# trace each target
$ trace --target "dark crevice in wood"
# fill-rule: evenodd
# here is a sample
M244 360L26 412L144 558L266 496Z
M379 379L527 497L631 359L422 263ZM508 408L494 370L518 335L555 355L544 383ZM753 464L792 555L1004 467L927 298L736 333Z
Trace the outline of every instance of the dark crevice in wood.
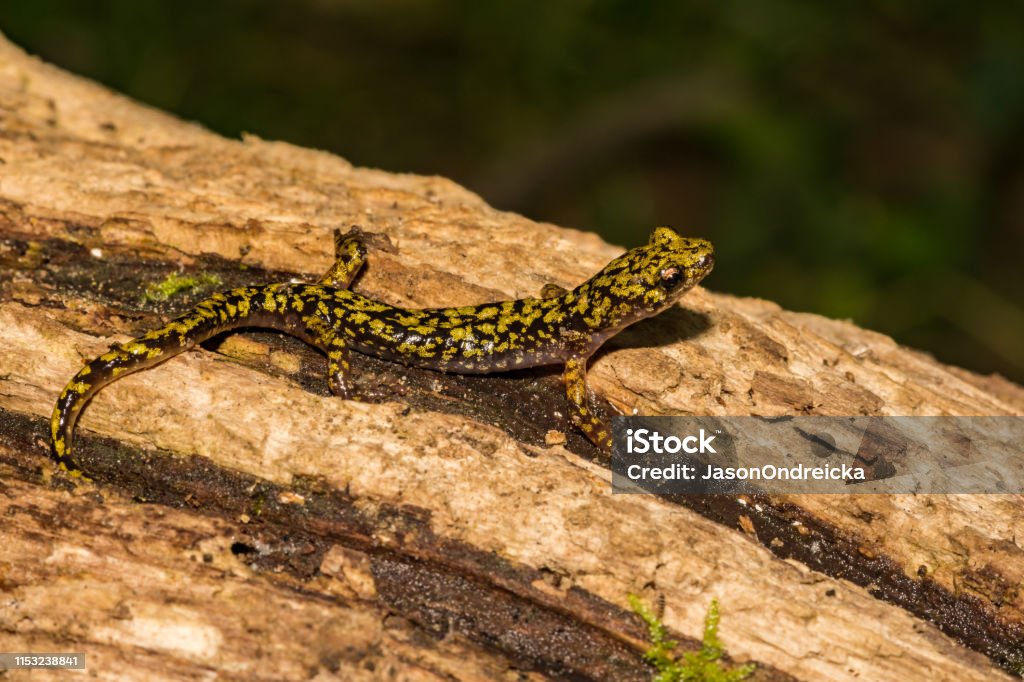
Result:
M855 536L845 535L834 527L811 515L797 505L776 502L768 497L693 496L672 496L672 501L695 511L707 518L740 531L753 526L757 542L780 558L797 560L813 570L834 578L846 580L865 588L875 597L895 605L931 623L966 647L982 653L1007 672L1019 675L1024 673L1024 627L1017 623L1007 622L984 601L969 594L954 594L926 577L911 578L889 556L872 554Z

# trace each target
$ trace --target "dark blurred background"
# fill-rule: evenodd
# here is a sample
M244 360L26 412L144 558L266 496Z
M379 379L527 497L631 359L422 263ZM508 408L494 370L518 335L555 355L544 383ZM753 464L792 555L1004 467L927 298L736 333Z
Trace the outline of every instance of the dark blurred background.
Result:
M336 152L355 164L452 177L503 210L598 232L624 247L641 243L655 224L669 224L716 242L719 264L707 284L715 290L772 299L786 308L851 319L954 364L1024 379L1024 3L943 1L811 2L807 0L660 2L629 0L485 2L434 0L153 1L2 0L0 32L44 59L232 137L244 131Z

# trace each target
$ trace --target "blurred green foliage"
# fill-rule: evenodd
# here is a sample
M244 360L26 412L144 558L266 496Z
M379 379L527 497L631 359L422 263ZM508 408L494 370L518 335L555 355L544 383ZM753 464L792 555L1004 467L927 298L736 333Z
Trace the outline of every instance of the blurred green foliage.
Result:
M804 0L661 2L627 0L484 2L448 0L331 0L179 2L6 0L0 6L0 31L32 52L130 95L231 136L244 131L335 151L358 165L446 175L477 191L497 207L598 232L625 247L642 242L655 224L669 224L716 242L719 263L707 284L714 289L775 300L785 307L852 319L958 365L1024 378L1024 2L968 3L955 0L815 3Z

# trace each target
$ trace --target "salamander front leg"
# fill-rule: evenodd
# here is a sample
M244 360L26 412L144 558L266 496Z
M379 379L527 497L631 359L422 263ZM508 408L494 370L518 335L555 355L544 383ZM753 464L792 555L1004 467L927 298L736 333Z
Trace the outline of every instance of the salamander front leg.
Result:
M335 337L326 348L329 362L328 369L328 382L331 393L336 396L345 399L351 399L349 350L343 339Z
M579 428L595 446L605 451L610 451L612 447L612 435L609 426L598 418L594 413L586 382L586 367L587 357L575 357L569 359L566 363L563 375L570 407L570 418L573 424Z
M540 297L545 299L550 298L558 298L570 292L559 285L552 283L548 283L543 286L540 293Z
M347 233L343 233L336 229L334 233L335 247L335 261L329 270L316 283L347 290L366 261L367 250L362 238L363 232L358 228L354 228Z

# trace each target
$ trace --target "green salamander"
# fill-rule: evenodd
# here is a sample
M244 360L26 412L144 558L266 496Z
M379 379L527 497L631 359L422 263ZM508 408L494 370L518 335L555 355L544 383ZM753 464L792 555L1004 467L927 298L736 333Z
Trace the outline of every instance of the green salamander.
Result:
M609 338L631 324L665 310L710 272L714 261L712 244L704 240L681 237L667 227L658 227L647 244L616 258L590 279L569 292L554 285L545 286L541 297L454 308L405 310L355 293L348 288L366 260L366 248L357 229L345 234L335 231L336 262L316 284L282 283L234 289L205 299L192 311L147 334L117 346L85 365L63 390L54 408L51 424L53 457L67 470L78 471L71 457L72 432L82 407L102 388L119 377L156 365L220 333L242 327L264 327L291 334L322 350L328 357L328 383L333 395L349 398L350 350L437 371L473 374L562 363L572 422L597 446L606 450L611 446L610 428L594 415L585 381L587 359Z

